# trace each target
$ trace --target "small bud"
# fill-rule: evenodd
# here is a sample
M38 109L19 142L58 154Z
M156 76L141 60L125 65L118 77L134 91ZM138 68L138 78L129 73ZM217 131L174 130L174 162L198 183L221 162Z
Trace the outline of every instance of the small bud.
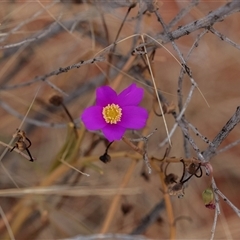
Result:
M171 185L169 184L177 183L177 181L176 181L178 178L178 176L172 173L171 173L167 175L166 174L164 181L166 185Z
M106 153L103 154L103 155L98 158L102 161L102 162L107 163L111 161L111 156Z
M124 215L126 215L131 212L132 208L133 210L133 205L129 204L125 204L127 203L121 205L121 210Z
M62 105L63 101L63 98L61 96L57 95L53 95L49 100L49 102L55 106L59 106Z

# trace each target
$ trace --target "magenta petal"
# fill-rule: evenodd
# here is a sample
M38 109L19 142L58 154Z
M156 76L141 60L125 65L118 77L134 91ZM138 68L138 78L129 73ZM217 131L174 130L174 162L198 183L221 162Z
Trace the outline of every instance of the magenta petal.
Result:
M137 84L131 84L130 86L121 92L118 96L118 102L120 106L136 106L140 103L142 99L144 94L144 90L141 88L139 88L135 85Z
M107 126L105 126L102 130L102 131L104 135L108 140L108 141L112 142L110 141L120 140L124 134L126 129L124 127L120 126L117 124L107 124Z
M104 86L97 88L96 93L96 105L104 107L108 105L108 104L117 103L117 95L115 91L111 88L108 86Z
M147 119L148 117L148 113L144 108L136 106L125 106L122 110L122 115L121 120L119 123L119 125L128 129L139 129L143 128L146 124Z
M102 115L102 107L98 106L93 106L84 110L81 116L81 119L85 126L88 130L97 130L101 129L106 126L107 123L105 121Z

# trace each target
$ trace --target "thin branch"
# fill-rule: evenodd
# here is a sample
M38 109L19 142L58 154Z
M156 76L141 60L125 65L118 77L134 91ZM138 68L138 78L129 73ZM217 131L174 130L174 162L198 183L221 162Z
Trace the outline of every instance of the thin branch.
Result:
M45 12L46 10L46 9L50 8L56 4L58 2L56 1L53 2L47 6L46 5L45 9L42 9L37 12L30 17L25 20L20 22L18 25L11 30L8 31L8 33L4 35L5 36L0 39L0 42L2 42L7 39L10 35L17 31L22 27L32 21L41 14Z
M216 151L219 146L222 142L234 128L240 121L240 106L238 106L235 113L234 114L225 125L222 129L217 135L212 142L213 145L209 146L203 153L203 158L204 156L205 161L209 161L215 154L216 156Z
M184 114L191 99L195 88L195 86L196 85L192 84L191 88L190 88L188 96L186 100L180 113L177 115L176 116L175 120L176 122L172 128L169 133L169 138L171 138L177 128L177 127L179 124L179 122ZM159 145L159 147L163 147L168 142L168 138L165 138Z
M10 86L5 86L0 88L0 90L8 90L15 89L23 87L29 86L40 81L42 81L47 83L49 83L45 80L53 76L56 76L60 74L68 72L68 71L76 68L80 68L81 66L89 64L93 64L95 62L100 62L104 60L104 58L99 56L85 61L81 61L75 64L65 67L61 67L58 69L44 75L36 77L33 79L29 81L22 83Z
M190 4L189 2L189 5L184 7L185 8L182 8L178 14L171 20L167 27L169 29L170 29L178 22L188 13L193 9L191 8L193 8L198 5L199 1L200 0L192 0Z
M56 22L55 22L51 24L49 28L45 30L40 32L41 33L36 36L31 38L28 38L19 42L15 43L8 44L6 45L0 46L0 49L6 49L18 47L28 43L36 41L44 37L49 33L50 33L52 29L56 24Z
M190 144L195 151L198 157L198 160L199 158L202 162L204 159L200 150L193 139L190 136L188 132L188 129L186 128L186 124L184 124L184 120L181 121L178 122L180 123L178 123L181 128L182 132L183 132L184 136Z
M178 102L179 112L182 108L183 102L182 98L183 98L182 90L183 78L185 73L186 73L184 68L181 68L181 70L178 81L178 91L177 89L178 97ZM186 55L186 59L185 61L187 62L191 54L196 47L198 47L199 43L199 42L204 35L208 32L208 30L204 30L203 32L198 35L189 51L188 52L187 57Z
M52 128L62 128L67 126L67 123L63 124L59 123L50 123L43 121L38 120L27 117L26 116L25 122L31 124L32 124L36 126ZM10 114L16 117L21 120L23 120L25 116L21 114L11 107L6 103L0 100L0 106ZM74 122L76 123L80 120L78 119L77 118Z
M217 36L222 40L231 45L239 50L240 50L240 45L238 44L237 44L230 39L225 36L221 33L216 30L212 27L208 29L213 33L213 34Z
M210 240L213 240L214 238L215 233L216 229L216 227L219 214L220 216L220 211L219 198L218 194L214 191L214 195L215 201L216 206L215 211L213 223L211 231L211 235ZM212 188L214 189L216 188L216 184L214 179L212 176Z
M206 137L201 134L196 127L193 126L193 125L185 120L185 122L187 122L188 126L193 130L196 135L197 136L198 136L206 143L211 146L213 146L213 143Z
M72 25L79 21L79 17L80 18L82 23L84 21L87 19L82 19L82 13L80 13L80 15L72 19L68 20L62 22L61 25L57 24L51 27L51 31L49 32L44 36L43 36L35 41L31 42L30 41L27 45L28 47L32 45L33 44L38 44L38 46L45 41L55 36L63 31L65 31L67 28L68 32L71 32L71 30ZM15 48L6 49L3 51L3 55L1 59L2 60L4 60L9 57L16 53L21 47L22 49L22 45L18 46L13 47ZM35 38L47 31L48 31L49 27L47 27L45 28L32 36L29 38ZM83 32L82 29L79 29L77 30ZM69 28L70 30L68 30ZM62 27L63 26L65 27Z
M153 131L145 137L141 137L138 139L130 139L131 142L138 142L143 141L144 145L143 146L143 152L142 150L143 159L148 169L148 173L151 174L152 171L151 166L149 162L148 151L148 141L151 136L158 130L156 129Z
M238 140L232 143L231 143L228 145L224 147L217 151L216 152L217 155L228 150L237 145L240 143L240 139L238 139Z
M131 232L131 235L134 235L144 233L148 227L156 221L159 216L160 212L162 212L165 208L165 202L166 201L162 200L160 201L159 201L149 213L142 219L140 224Z
M182 67L180 73L178 80L178 87L177 91L178 99L178 105L179 111L181 111L183 107L183 97L182 90L183 82L183 78L186 72ZM204 31L198 35L192 46L188 52L187 56L185 61L187 62L191 54L196 47L198 47L199 42L202 37L207 33L207 30ZM184 147L185 155L186 157L190 157L190 154L189 143L185 137L184 138ZM185 117L183 114L183 122L185 123L186 122ZM188 125L187 127L186 124L184 124L185 126L186 129L188 129Z
M240 211L227 197L219 190L214 181L213 179L212 184L212 186L215 193L216 193L228 204L237 215L240 219Z
M202 93L198 87L196 82L193 78L191 70L187 65L187 64L180 50L177 45L172 38L171 41L173 47L176 52L177 52L182 64L182 66L188 75L191 81L192 85L196 85L195 86L198 90L202 96L205 101L206 101L204 97ZM161 24L163 27L165 31L168 35L172 35L168 32L167 27L163 20L158 12L155 12L156 16L157 16L158 20ZM195 43L193 46L195 47ZM208 103L206 102L207 104L208 106Z
M236 12L240 11L240 1L236 0L231 1L233 2L228 2L228 3L211 12L206 16L198 20L192 22L184 26L183 26L176 30L171 32L170 33L166 32L159 34L153 38L160 39L163 45L171 41L178 39L183 36L188 35L193 32L199 29L203 28L207 28L224 19L228 16ZM148 41L150 42L146 43L147 45L152 44L157 45L152 41ZM145 43L135 47L137 48L141 47L146 44Z
M1 217L3 220L7 229L9 236L11 240L15 240L15 238L10 225L8 220L1 206L0 207L0 213Z
M173 127L171 133L173 134L179 124L183 132L185 139L187 139L197 153L199 159L203 160L202 155L199 149L191 137L189 136L188 129L185 122L184 121L184 117L183 117L187 107L192 97L195 87L198 88L196 83L192 76L191 70L190 69L187 65L179 49L173 40L171 40L171 42L174 48L178 54L181 60L183 66L190 79L192 84L187 98L184 105L183 106L180 113L177 116L174 112L176 122ZM155 13L159 22L160 22L164 29L167 34L169 34L167 30L167 27L159 13L156 10ZM164 142L164 141L158 146L163 146Z

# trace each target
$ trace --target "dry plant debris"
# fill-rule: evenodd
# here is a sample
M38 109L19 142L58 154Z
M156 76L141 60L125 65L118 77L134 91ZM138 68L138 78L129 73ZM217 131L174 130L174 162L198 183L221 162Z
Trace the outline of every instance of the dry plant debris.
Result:
M240 219L239 190L239 157L240 85L239 65L240 61L239 22L240 1L158 1L83 1L79 0L59 1L40 1L33 2L0 2L0 111L1 115L0 194L0 239L172 239L213 238L238 239L240 235L239 224Z

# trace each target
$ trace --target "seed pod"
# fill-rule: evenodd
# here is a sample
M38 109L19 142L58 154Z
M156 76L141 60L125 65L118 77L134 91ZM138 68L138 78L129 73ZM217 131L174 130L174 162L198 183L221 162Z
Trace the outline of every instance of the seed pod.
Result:
M166 174L164 181L167 186L174 183L178 183L177 182L176 180L178 179L178 176L172 173L171 173L167 175Z
M214 195L213 191L211 187L210 187L206 189L205 189L202 194L202 198L206 207L210 209L215 209L216 205L215 207L214 199Z
M53 95L49 100L49 102L55 106L60 106L63 102L63 98L61 96L57 95Z
M191 163L188 168L188 172L192 175L194 175L196 172L196 165L193 163Z
M178 195L178 199L179 198L184 196L184 188L182 183L180 182L178 183L177 183L171 187L170 187L168 191L169 193L169 195Z
M208 187L210 188L205 189L202 194L202 198L204 202L205 205L212 203L214 199L214 196L212 188Z
M17 142L15 143L17 148L21 151L27 150L26 149L27 147L25 142Z

